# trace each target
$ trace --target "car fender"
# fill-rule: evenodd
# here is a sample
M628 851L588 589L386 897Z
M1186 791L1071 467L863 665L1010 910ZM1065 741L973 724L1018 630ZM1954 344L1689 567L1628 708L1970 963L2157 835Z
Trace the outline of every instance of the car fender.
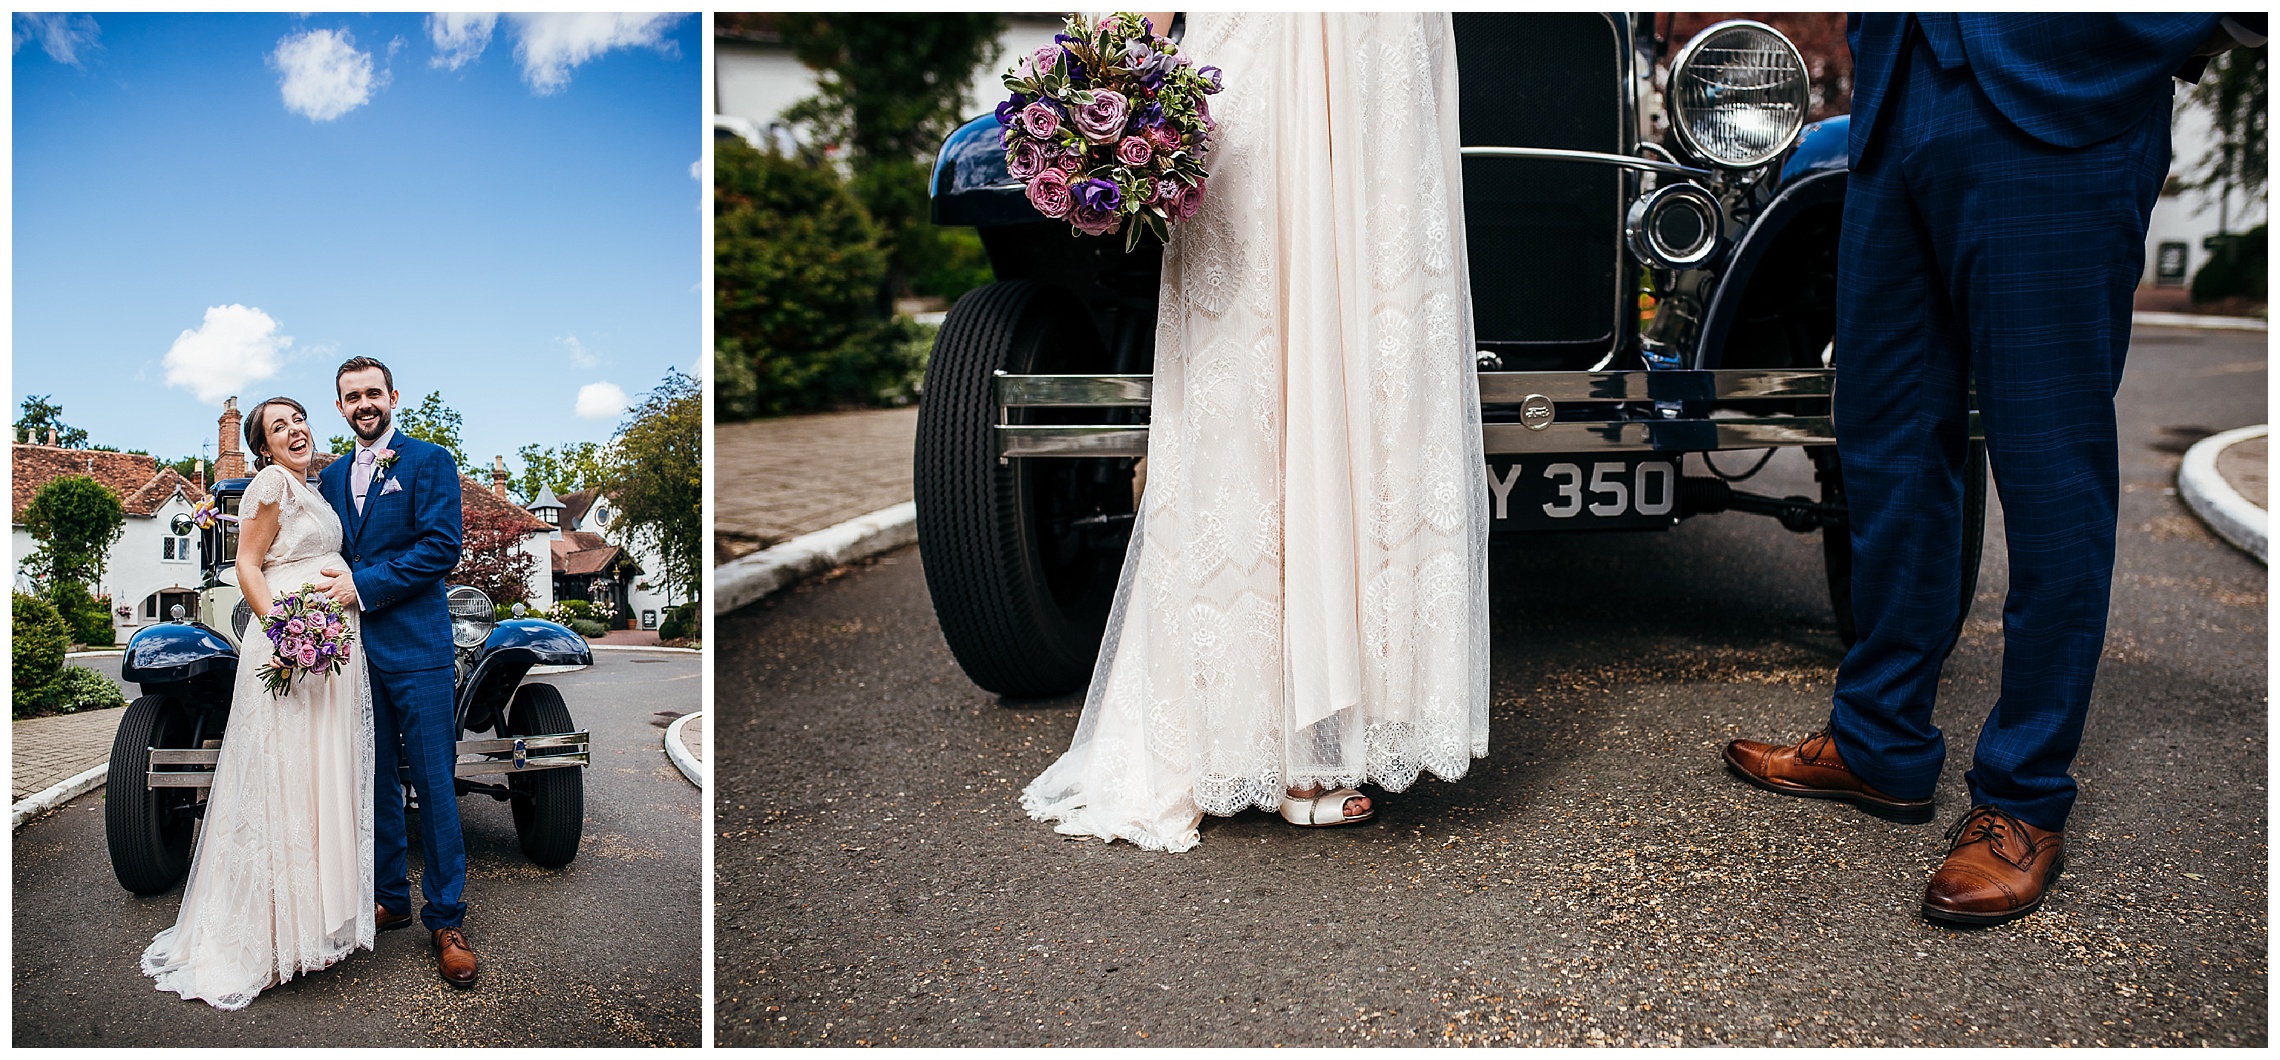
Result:
M144 627L132 636L121 659L121 682L147 686L173 684L212 674L225 684L234 678L238 663L238 652L222 634L201 624L169 622Z
M969 121L947 137L936 158L929 184L932 222L942 225L985 227L1039 222L1042 218L1029 203L1022 183L1013 179L1007 170L1000 123L994 114L986 114Z
M524 676L537 666L576 667L592 666L591 648L576 632L553 622L531 619L511 619L499 622L485 640L474 665L458 693L456 711L462 731L488 731L498 729L503 719L505 705L510 701Z
M1765 255L1792 221L1809 208L1844 201L1849 173L1841 168L1807 168L1785 186L1765 208L1728 253L1726 269L1719 278L1706 311L1693 367L1710 370L1722 367L1725 342L1750 286L1750 281Z

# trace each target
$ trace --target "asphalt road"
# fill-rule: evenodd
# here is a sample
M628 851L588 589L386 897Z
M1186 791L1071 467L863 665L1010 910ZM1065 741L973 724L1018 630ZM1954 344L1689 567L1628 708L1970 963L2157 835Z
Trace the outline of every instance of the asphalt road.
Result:
M2069 828L2070 868L2042 912L2000 928L1955 931L1915 913L1947 825L1968 807L1961 774L1999 680L2000 613L2006 581L2000 512L1992 512L1978 601L1943 683L1942 721L1956 756L1941 785L1939 823L1910 827L1746 787L1718 767L1717 749L1734 737L1794 739L1823 723L1840 648L1829 617L1817 540L1739 513L1696 518L1668 533L1538 537L1495 553L1493 752L1459 782L1420 781L1359 827L1298 831L1262 813L1205 821L1201 846L1180 856L1062 838L1018 809L1017 792L1067 747L1082 698L1003 703L963 679L935 628L917 552L909 549L745 609L717 629L716 1017L720 1044L1139 1045L1169 1046L1382 1043L2006 1045L2265 1045L2267 1038L2267 572L2205 531L2172 494L2179 452L2201 433L2266 420L2264 335L2141 330L2122 397L2124 500L2111 632L2077 773L2084 793ZM1812 492L1808 466L1786 453L1755 484L1775 494Z
M476 795L460 800L469 856L467 933L483 964L476 989L461 992L440 981L425 932L416 927L380 935L375 950L269 991L241 1012L223 1012L158 991L139 972L139 957L151 937L174 922L181 891L141 899L119 887L108 864L100 790L29 823L14 834L12 1038L16 1046L696 1046L701 1038L702 978L701 795L664 756L661 713L699 710L701 657L686 653L607 651L590 670L542 678L560 688L577 722L593 734L594 760L586 779L586 817L579 857L562 869L541 869L523 858L506 805ZM420 860L416 840L410 854L416 881Z

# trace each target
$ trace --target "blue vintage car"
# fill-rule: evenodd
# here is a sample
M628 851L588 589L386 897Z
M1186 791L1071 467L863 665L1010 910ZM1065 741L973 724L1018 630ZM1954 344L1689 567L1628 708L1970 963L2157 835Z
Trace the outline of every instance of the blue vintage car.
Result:
M1466 227L1477 350L1450 352L1476 360L1496 533L1665 529L1692 515L1730 510L1771 516L1792 532L1820 532L1838 635L1853 640L1842 462L1831 427L1836 253L1847 183L1846 117L1808 125L1809 71L1794 45L1773 27L1738 19L1706 28L1671 56L1666 91L1649 76L1666 55L1655 16L1582 13L1461 13L1455 16ZM946 641L971 680L1008 697L1051 695L1082 687L1090 676L1135 508L1135 460L1144 456L1161 244L1077 237L1037 215L1006 171L996 117L982 115L952 133L931 174L933 221L977 227L997 280L962 297L942 324L925 378L913 483L928 584ZM1795 446L1813 460L1819 497L1752 494L1693 454ZM1976 585L1985 502L1984 449L1971 442L1961 595L1967 609ZM1661 143L1643 136L1648 111L1668 116ZM1642 293L1654 297L1652 323L1639 326Z
M165 892L187 872L194 833L226 734L241 642L254 618L236 585L237 526L232 520L200 532L205 581L195 618L177 604L172 621L143 628L130 639L122 658L121 679L141 688L119 723L109 761L105 812L108 847L116 878L138 895ZM456 795L480 794L509 803L522 850L536 864L555 867L574 859L583 833L583 769L589 764L589 734L577 729L558 689L524 678L592 666L591 649L579 634L556 623L519 617L496 621L493 601L473 586L453 586L447 591L455 651L456 730L475 737L457 741ZM213 493L222 513L233 516L249 478L218 482ZM175 534L191 533L189 516L176 516Z

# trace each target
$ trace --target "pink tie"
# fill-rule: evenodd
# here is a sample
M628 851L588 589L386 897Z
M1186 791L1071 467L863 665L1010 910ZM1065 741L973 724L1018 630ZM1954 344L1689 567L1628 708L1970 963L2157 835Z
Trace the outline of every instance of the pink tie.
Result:
M367 447L359 447L356 452L355 462L351 472L352 490L357 512L361 515L365 504L365 500L372 478L375 456L375 451Z

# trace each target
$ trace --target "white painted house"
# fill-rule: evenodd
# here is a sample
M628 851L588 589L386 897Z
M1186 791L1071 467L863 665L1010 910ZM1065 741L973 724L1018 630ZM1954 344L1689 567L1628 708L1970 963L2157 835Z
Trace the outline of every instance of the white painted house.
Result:
M111 600L113 621L121 640L142 626L166 620L171 604L180 603L192 611L202 578L196 534L174 535L170 525L176 514L189 514L207 493L151 456L16 442L12 444L12 508L11 549L15 588L29 591L32 585L23 563L40 545L24 527L24 515L39 490L50 482L72 474L91 477L120 497L126 518L122 535L109 553L103 577L92 593Z
M656 629L670 608L686 602L664 576L664 567L654 547L634 540L619 527L620 514L611 497L597 490L580 490L558 497L544 487L524 508L551 528L552 568L557 596L611 602L620 609L620 623L641 629Z
M2221 231L2241 233L2267 221L2268 203L2262 195L2250 199L2236 192L2225 198L2215 190L2179 192L2166 187L2151 215L2147 236L2145 269L2141 287L2184 287L2209 258L2202 240ZM2206 109L2183 105L2188 88L2180 85L2176 93L2180 105L2172 117L2172 177L2195 166L2218 140Z
M783 109L816 92L816 73L801 63L775 33L767 29L738 30L721 27L715 35L715 75L707 91L715 127L735 131L757 145L765 143L771 126L779 126ZM1050 44L1063 27L1061 15L1008 12L995 57L985 62L967 86L965 114L970 117L990 112L1006 95L1000 77L1017 57Z

